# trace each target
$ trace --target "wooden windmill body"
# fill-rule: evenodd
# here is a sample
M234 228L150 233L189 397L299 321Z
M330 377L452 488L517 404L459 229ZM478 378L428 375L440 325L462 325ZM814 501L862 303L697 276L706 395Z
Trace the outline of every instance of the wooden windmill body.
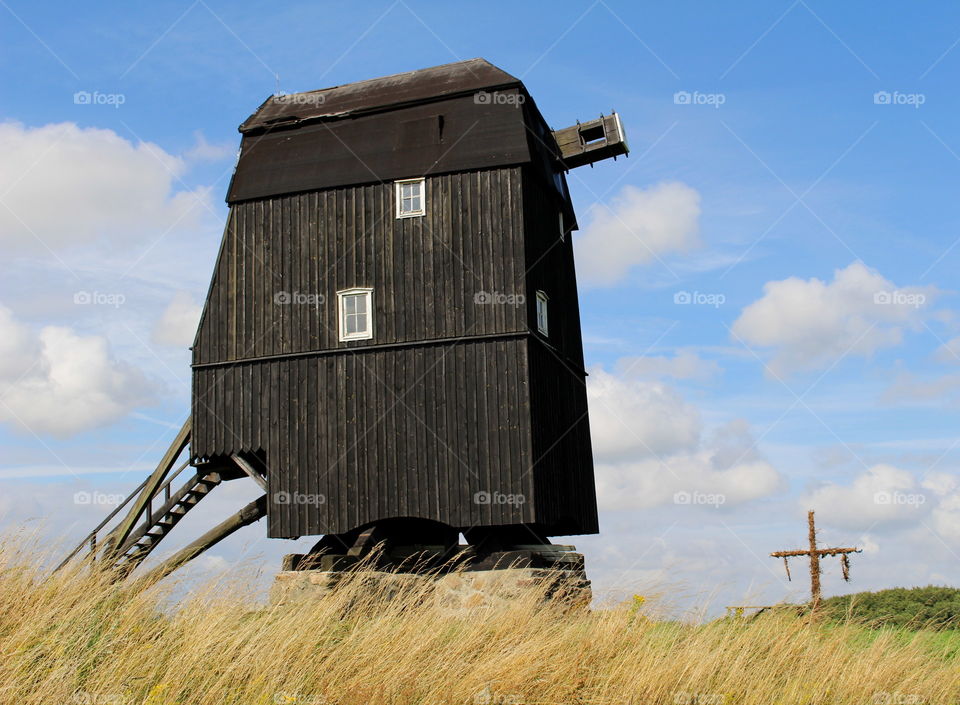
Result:
M463 532L470 544L508 548L598 530L578 301L571 234L578 226L564 176L569 169L628 153L617 113L557 131L550 129L521 81L480 58L311 92L271 97L241 125L241 151L227 197L230 211L193 350L192 417L157 470L130 499L127 516L108 535L112 558L134 565L148 555L186 512L221 481L252 476L266 494L179 556L187 559L241 526L266 516L269 537L325 536L349 547L363 534L448 544ZM175 460L183 453L194 476L179 490L172 490ZM84 543L98 542L96 530Z

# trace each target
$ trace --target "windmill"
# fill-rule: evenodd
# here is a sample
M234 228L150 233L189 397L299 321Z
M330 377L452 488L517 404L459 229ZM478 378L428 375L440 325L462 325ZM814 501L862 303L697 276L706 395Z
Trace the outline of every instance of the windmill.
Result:
M383 544L395 561L428 549L439 557L461 554L478 566L494 567L506 561L548 565L565 560L566 547L551 545L550 537L596 533L598 525L572 237L578 225L566 181L567 171L629 152L617 113L552 131L521 81L481 58L303 93L271 96L241 126L241 152L227 195L230 211L193 349L191 415L151 476L78 546L128 573L142 562L203 499L224 482L250 477L265 493L154 570L162 576L245 525L266 517L269 538L322 537L308 555L290 558L287 568L348 566Z

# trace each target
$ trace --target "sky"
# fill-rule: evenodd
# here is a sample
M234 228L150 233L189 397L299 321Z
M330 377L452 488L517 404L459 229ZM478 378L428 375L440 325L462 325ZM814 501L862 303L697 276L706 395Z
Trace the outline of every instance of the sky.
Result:
M602 533L568 540L584 552L597 595L666 594L686 608L804 599L804 579L789 581L770 552L804 545L807 509L815 509L823 544L860 546L847 586L834 559L824 565L824 594L960 581L960 302L952 274L960 263L959 124L960 8L952 3L803 2L668 3L599 1L591 3L288 2L271 5L207 0L145 4L0 1L0 493L0 530L75 542L150 472L189 412L189 350L228 210L223 202L239 144L238 125L273 93L309 90L481 56L521 79L554 129L618 110L631 145L630 157L572 170L567 177L581 229L574 235ZM190 567L196 575L244 566L266 585L284 553L303 550L305 543L267 540L262 522L237 533ZM256 495L245 479L219 488L157 553L168 553Z

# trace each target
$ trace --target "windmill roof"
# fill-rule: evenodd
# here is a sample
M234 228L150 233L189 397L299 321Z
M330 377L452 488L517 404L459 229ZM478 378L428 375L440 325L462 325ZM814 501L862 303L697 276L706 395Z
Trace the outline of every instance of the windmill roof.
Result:
M271 96L240 126L240 132L245 133L273 127L295 125L305 121L334 120L403 105L410 105L487 89L522 85L521 81L482 58L468 60L305 92Z

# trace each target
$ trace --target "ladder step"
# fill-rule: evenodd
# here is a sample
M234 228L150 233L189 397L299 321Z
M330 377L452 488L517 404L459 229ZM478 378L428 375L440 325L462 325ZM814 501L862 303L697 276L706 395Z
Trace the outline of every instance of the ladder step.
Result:
M118 559L118 564L134 567L150 554L180 520L188 512L215 487L223 481L218 473L210 472L202 476L196 475L176 492L169 494L163 507L167 507L162 514L153 514L145 524L141 524L134 536L139 536ZM165 490L169 492L169 487Z

